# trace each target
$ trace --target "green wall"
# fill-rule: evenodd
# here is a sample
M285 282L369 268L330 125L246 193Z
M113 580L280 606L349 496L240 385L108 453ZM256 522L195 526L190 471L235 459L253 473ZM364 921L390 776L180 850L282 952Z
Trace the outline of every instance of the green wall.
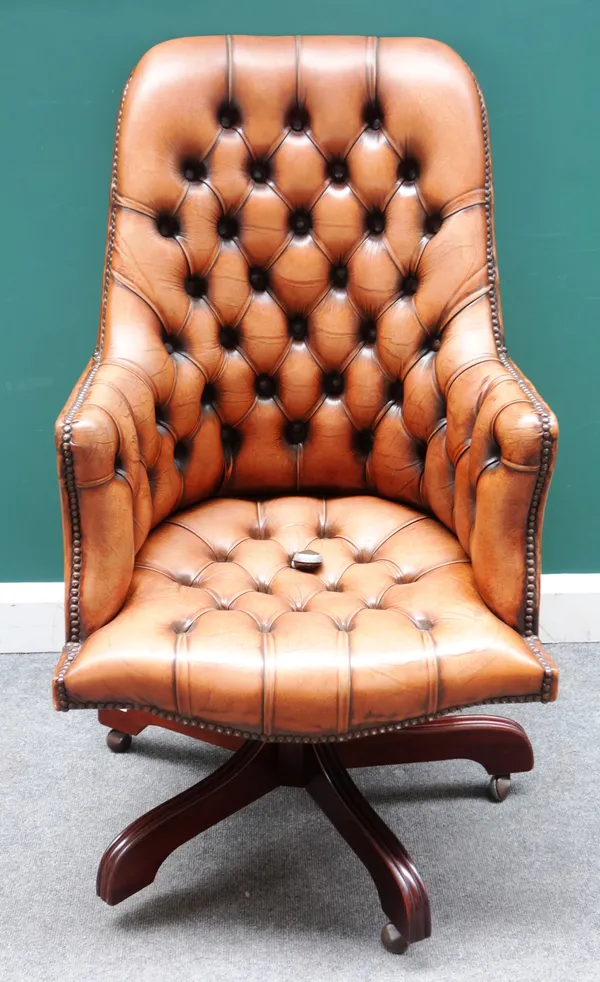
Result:
M561 447L546 520L544 568L547 572L600 571L598 500L600 415L598 373L600 362L600 234L599 195L600 3L596 0L410 0L281 0L209 2L193 0L0 0L0 186L4 191L2 211L0 415L4 445L2 449L0 581L62 579L61 541L52 431L54 419L93 349L97 326L114 121L122 84L145 49L162 39L187 34L238 33L343 33L433 36L454 46L477 73L489 105L495 168L498 242L506 332L511 353L550 403L562 422Z

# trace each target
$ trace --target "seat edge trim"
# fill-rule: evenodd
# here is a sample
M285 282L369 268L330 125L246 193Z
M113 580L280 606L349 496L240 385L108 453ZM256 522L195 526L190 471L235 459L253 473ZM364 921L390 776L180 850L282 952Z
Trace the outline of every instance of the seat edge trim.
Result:
M434 713L380 726L359 729L337 734L267 734L206 722L196 718L184 717L176 713L162 710L152 706L120 702L73 702L67 700L65 705L61 699L60 710L65 711L81 709L112 710L128 710L146 713L187 726L240 738L273 743L308 743L341 742L396 731L432 721L441 717L454 714L481 705L489 705L539 702L546 703L550 700L539 693L528 695L522 695L495 697L440 710Z

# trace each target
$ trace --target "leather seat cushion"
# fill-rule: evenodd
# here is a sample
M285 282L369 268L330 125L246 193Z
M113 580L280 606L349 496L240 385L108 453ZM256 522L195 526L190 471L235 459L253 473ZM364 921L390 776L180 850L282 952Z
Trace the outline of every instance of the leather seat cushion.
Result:
M224 727L263 737L295 735L318 739L394 725L462 706L511 698L539 699L544 681L545 657L538 646L501 622L484 604L475 587L471 563L457 540L437 519L395 502L368 496L327 498L288 496L269 500L211 499L175 515L155 529L138 555L130 591L120 614L85 641L65 674L65 687L71 706L118 704L148 708L213 727ZM324 563L313 573L290 567L294 552L310 548L321 554Z

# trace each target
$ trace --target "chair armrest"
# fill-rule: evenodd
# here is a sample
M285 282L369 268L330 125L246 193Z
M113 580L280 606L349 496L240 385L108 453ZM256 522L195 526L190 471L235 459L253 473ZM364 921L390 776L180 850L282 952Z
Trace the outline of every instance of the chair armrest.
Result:
M144 542L152 524L152 506L147 470L140 452L139 419L154 418L154 405L150 386L141 378L119 365L101 363L94 358L80 379L55 425L64 542L66 603L65 608L67 641L79 642L112 618L122 606L131 582L136 552Z
M455 461L454 523L458 537L471 558L476 584L484 601L502 620L524 635L537 635L538 629L542 527L545 504L557 446L558 425L555 417L531 384L508 359L503 363L477 365L463 376L463 386L468 386L469 402L472 408L474 386L478 394L475 415L460 406L467 406L466 391L459 386L448 406L448 447Z

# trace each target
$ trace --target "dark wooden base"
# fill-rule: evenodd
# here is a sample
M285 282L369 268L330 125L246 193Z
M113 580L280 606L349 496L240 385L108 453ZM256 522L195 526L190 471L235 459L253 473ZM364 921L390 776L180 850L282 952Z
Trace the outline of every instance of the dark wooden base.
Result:
M304 787L367 868L379 893L380 903L390 923L383 928L382 939L388 950L403 952L410 944L427 938L432 931L427 891L412 860L400 842L364 798L348 774L349 768L463 758L482 764L491 776L494 800L502 800L508 792L511 773L533 768L533 750L522 726L510 720L488 716L447 717L402 730L335 744L281 744L242 740L193 728L136 711L101 710L99 721L112 728L108 745L119 753L127 746L121 735L137 736L147 725L160 725L235 750L232 756L210 776L143 815L117 836L102 858L97 877L97 894L110 905L117 904L152 883L162 863L177 847L279 786Z

